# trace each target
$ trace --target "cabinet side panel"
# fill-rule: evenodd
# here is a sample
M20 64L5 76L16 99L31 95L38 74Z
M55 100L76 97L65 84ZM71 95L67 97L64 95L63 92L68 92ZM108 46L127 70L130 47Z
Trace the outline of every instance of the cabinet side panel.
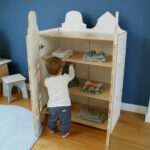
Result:
M40 103L41 87L41 70L40 59L40 55L38 47L39 42L38 29L36 18L36 15L34 11L30 11L32 12L29 12L28 21L28 27L26 40L27 44L27 49L28 65L29 79L30 89L32 108L33 117L33 121L35 136L41 135L40 134L42 128L40 127L42 126L41 124L40 107Z
M120 114L121 105L122 93L123 84L124 72L125 59L126 49L126 43L127 35L126 31L123 35L122 33L118 38L118 53L117 58L116 71L115 88L113 100L114 101L113 106L112 122L111 131L112 132L119 118Z
M58 38L52 37L53 38L49 37L42 37L40 36L39 40L39 44L40 56L43 56L49 53L49 51L50 53L52 49L53 50L57 48L58 44Z
M41 82L40 78L41 74L40 65L40 57L38 49L38 43L39 37L35 35L36 36L27 36L27 45L28 61L29 79L30 88L31 98L32 107L33 117L34 126L35 136L37 136L41 127L40 113L39 100L39 96L41 92Z

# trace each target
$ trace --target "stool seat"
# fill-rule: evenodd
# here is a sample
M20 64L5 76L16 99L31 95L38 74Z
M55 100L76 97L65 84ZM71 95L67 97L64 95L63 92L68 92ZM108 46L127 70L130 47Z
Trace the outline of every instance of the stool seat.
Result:
M18 82L27 80L26 79L26 78L20 74L14 74L16 75L11 75L2 77L2 81L6 83L7 84L17 83Z
M20 74L14 74L16 75L11 75L3 77L2 76L3 86L3 96L8 96L8 102L9 104L12 100L11 99L11 92L12 88L14 85L20 88L22 92L23 96L23 98L28 98L28 96L25 83L26 78L22 75Z

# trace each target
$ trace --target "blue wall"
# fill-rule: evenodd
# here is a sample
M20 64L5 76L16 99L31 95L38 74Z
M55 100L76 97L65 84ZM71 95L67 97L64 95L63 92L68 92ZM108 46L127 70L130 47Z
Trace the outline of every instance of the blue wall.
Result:
M127 49L126 58L125 74L124 81L123 98L123 102L140 105L147 106L148 104L148 99L150 95L150 28L150 16L149 18L150 10L150 0L85 0L32 0L0 0L0 57L10 58L14 61L9 66L11 73L15 73L19 72L28 77L27 59L26 50L26 36L28 24L28 12L31 10L35 10L37 14L37 18L39 29L41 30L60 26L61 23L64 22L64 18L67 11L72 10L76 10L80 11L83 15L83 19L86 24L90 27L96 26L95 25L98 17L108 10L115 15L115 11L120 11L120 22L119 20L120 27L128 31Z

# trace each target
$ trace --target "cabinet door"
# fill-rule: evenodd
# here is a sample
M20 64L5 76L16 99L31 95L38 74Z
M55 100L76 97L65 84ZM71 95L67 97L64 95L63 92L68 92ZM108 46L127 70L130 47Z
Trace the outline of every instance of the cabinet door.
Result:
M38 136L40 134L42 126L41 123L40 111L41 93L41 71L40 66L41 68L40 61L40 56L38 43L39 39L39 38L36 34L31 36L29 34L27 37L27 46L28 62L29 80L30 87L31 101L32 105L33 119L34 128L35 136Z
M125 62L126 46L127 34L126 32L118 36L117 48L118 48L117 52L116 65L115 80L114 78L115 81L114 86L113 106L112 119L112 124L111 133L115 127L116 124L119 118L120 114L121 107L122 93L123 86L124 70Z

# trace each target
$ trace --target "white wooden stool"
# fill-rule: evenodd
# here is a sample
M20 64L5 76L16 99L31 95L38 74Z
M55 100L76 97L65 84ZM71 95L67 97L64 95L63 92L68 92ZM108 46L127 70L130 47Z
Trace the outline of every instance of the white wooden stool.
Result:
M28 98L27 90L26 87L25 82L26 78L20 74L14 74L16 75L11 75L3 77L2 76L3 86L3 96L8 96L8 103L10 103L12 101L11 96L12 87L15 85L21 89L23 96L23 98Z

